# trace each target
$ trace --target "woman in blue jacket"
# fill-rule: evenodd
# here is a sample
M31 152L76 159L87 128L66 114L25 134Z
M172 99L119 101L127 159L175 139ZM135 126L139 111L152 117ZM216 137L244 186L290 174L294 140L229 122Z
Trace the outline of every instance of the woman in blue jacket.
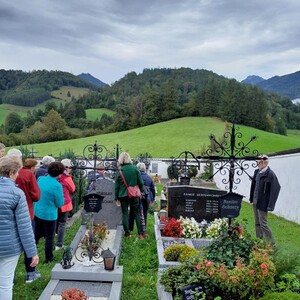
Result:
M18 172L22 166L21 158L4 156L0 160L0 272L0 300L12 300L12 292L14 273L20 255L24 250L28 258L32 257L31 267L35 267L38 263L39 259L34 238L28 207L24 192L15 185L15 180L18 176Z
M63 173L65 169L64 165L60 162L52 162L48 167L48 176L40 176L38 179L38 184L41 192L41 196L39 201L35 203L34 209L35 221L35 236L36 244L38 244L40 238L43 237L45 238L45 261L46 263L50 262L54 260L53 255L54 240L56 225L56 221L58 217L58 210L64 203L63 189L61 184L57 180L59 176Z

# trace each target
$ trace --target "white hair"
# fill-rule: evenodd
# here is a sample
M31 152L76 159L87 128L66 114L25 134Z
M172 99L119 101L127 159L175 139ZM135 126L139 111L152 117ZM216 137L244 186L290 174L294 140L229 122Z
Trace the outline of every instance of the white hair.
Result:
M8 149L7 156L14 156L20 158L22 158L22 153L19 149L13 148L9 150Z
M42 158L42 163L43 165L48 166L50 163L55 162L55 158L54 158L51 156L47 155Z
M137 165L138 169L142 172L145 172L146 170L146 168L145 163L141 162L140 161Z

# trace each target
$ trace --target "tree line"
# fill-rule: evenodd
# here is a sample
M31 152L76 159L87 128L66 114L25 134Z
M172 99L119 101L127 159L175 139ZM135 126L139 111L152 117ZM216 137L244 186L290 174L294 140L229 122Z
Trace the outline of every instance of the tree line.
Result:
M300 129L300 106L293 104L289 98L272 93L266 93L257 87L240 83L233 79L229 79L206 70L194 70L186 68L178 69L145 69L139 76L134 72L129 73L110 87L105 87L98 93L91 93L76 100L86 108L97 107L104 107L116 111L113 123L109 129L113 131L121 131L185 116L205 116L218 117L225 121L231 121L264 130L285 135L287 129Z
M294 104L288 98L270 93L266 93L257 87L240 83L233 79L229 79L206 70L194 70L186 68L178 69L145 69L139 76L134 72L129 73L111 86L107 86L98 90L92 90L87 94L58 107L54 102L47 103L45 110L33 110L28 112L26 117L22 119L18 114L14 113L9 114L0 130L0 140L9 145L13 145L53 141L93 135L104 133L122 131L186 116L217 117L223 120L257 128L263 130L285 135L287 129L300 129L300 106ZM89 108L105 108L115 111L115 115L111 117L105 114L94 121L87 120L85 112ZM70 133L69 127L77 128L81 130L80 134Z

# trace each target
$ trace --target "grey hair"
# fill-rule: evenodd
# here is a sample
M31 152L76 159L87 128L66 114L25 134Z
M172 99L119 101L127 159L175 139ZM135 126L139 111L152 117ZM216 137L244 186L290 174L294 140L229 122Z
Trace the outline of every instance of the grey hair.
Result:
M9 177L11 173L12 174L16 174L22 167L23 166L21 158L20 158L16 156L10 156L6 155L0 159L0 176L7 177Z
M138 169L142 172L145 172L146 170L146 168L145 163L141 162L140 161L137 165Z
M19 149L13 148L9 150L8 149L7 156L14 156L20 158L22 158L22 153Z
M50 165L50 163L55 162L55 158L54 158L51 156L47 155L43 157L42 160L42 164L46 166Z
M7 147L2 143L0 143L0 150L5 149Z
M132 161L130 155L126 152L122 152L119 157L118 161L119 165L130 164L132 164Z

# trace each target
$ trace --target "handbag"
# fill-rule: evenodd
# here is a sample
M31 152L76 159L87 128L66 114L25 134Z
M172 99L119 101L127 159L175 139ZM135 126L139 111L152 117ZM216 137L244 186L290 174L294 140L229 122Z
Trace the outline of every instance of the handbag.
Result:
M127 190L128 197L131 198L139 198L141 197L141 193L140 189L138 185L134 186L128 186L128 185L121 170L119 172L122 179Z

